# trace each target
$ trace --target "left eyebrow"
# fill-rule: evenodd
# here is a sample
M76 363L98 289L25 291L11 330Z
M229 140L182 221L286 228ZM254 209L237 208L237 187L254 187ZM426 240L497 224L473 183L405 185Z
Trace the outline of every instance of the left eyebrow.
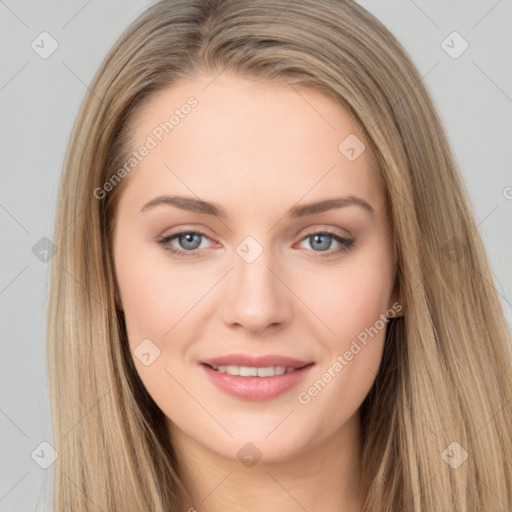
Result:
M295 218L297 218L320 213L333 209L351 206L359 206L371 214L374 214L374 209L367 201L355 196L345 196L347 197L342 197L324 200L317 202L292 207L288 212L288 216Z
M334 209L352 206L358 206L373 215L374 209L367 201L355 196L344 196L301 205L294 206L287 211L287 216L293 218L300 218L324 212L329 210ZM149 201L142 207L141 212L163 204L175 206L181 209L206 214L213 215L217 217L228 218L226 211L217 204L190 197L182 196L172 196L166 195L157 197Z

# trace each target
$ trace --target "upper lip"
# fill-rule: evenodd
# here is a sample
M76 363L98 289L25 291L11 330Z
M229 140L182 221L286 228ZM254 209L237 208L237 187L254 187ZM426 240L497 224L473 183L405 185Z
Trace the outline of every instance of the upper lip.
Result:
M304 361L289 357L277 355L269 355L255 356L244 354L231 354L228 355L202 360L201 363L216 367L221 366L232 366L255 367L259 368L280 366L285 367L301 368L313 362L311 361Z

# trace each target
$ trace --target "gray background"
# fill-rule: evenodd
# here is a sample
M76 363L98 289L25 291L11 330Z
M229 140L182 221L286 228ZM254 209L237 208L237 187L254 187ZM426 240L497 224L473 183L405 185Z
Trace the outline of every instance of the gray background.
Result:
M50 462L51 450L42 441L51 441L50 414L46 385L45 339L48 280L48 264L36 257L31 248L43 237L52 238L56 193L65 150L79 105L99 64L120 33L150 3L143 0L101 2L97 0L29 2L0 0L1 52L0 88L2 157L0 198L1 250L0 298L2 318L1 328L0 415L0 511L50 510L49 492L52 466L45 470L38 465ZM469 193L495 276L496 284L508 321L512 326L512 171L512 63L511 0L434 0L360 0L361 4L382 20L410 52L437 104ZM45 60L31 47L33 40L41 46L39 35L46 30L58 43L58 49ZM453 54L460 51L463 40L446 37L456 30L470 46L456 59Z

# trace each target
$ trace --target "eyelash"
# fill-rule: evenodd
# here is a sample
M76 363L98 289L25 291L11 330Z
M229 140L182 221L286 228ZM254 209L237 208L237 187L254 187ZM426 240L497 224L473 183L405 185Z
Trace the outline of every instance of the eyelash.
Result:
M201 249L197 249L190 251L179 250L169 244L171 240L172 240L186 234L195 234L205 238L209 238L205 233L193 230L188 230L175 233L161 238L157 241L163 248L167 252L177 256L186 258L193 257L199 257ZM348 251L354 245L354 240L349 239L342 237L338 234L327 230L321 231L312 231L304 235L301 240L302 241L314 235L328 235L341 244L341 247L333 251L313 251L316 257L324 258L331 257L340 253Z

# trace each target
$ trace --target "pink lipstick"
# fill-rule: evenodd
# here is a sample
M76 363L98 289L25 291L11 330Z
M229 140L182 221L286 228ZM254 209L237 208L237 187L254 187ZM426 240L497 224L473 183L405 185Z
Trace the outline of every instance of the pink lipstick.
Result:
M245 400L259 401L272 399L284 393L294 387L304 379L315 363L277 355L253 356L241 354L234 354L201 361L201 367L215 386L230 395Z

